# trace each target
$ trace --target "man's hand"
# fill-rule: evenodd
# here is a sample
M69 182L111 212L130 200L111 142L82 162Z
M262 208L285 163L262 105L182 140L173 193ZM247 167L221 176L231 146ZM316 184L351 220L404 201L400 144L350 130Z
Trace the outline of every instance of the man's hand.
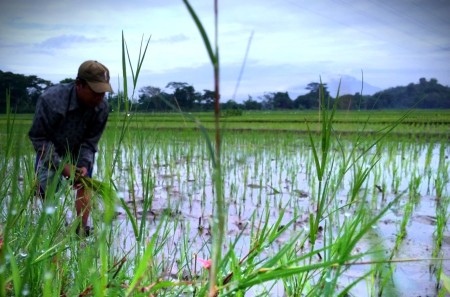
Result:
M75 173L74 180L75 184L79 184L78 179L80 176L86 176L88 173L88 171L86 167L76 168L72 165L70 164L66 164L63 169L62 174L66 179L69 179L72 175L73 171Z
M70 164L65 164L63 169L62 174L64 178L69 179L71 177L73 170L73 168L74 166Z
M80 176L85 176L89 173L88 172L87 168L83 167L79 168L76 168L75 175L75 179L76 179Z
M82 177L86 176L88 172L86 168L84 167L80 167L82 168L76 168L75 172L74 187L78 189L83 187L83 185L81 181L80 182L80 177Z

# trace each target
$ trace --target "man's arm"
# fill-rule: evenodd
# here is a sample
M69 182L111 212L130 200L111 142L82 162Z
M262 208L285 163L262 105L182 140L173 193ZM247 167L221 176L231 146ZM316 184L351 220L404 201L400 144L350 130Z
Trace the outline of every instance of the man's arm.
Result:
M29 137L35 150L42 160L49 161L56 169L60 164L61 158L55 150L55 148L51 138L52 133L54 133L54 129L61 121L64 116L56 112L47 104L43 96L37 101L36 110L32 125L29 133Z
M89 124L83 141L81 145L79 154L79 159L77 165L78 168L86 167L89 171L93 166L94 158L95 153L98 151L98 144L106 126L107 121L108 117L109 107L105 101L101 106L100 110Z

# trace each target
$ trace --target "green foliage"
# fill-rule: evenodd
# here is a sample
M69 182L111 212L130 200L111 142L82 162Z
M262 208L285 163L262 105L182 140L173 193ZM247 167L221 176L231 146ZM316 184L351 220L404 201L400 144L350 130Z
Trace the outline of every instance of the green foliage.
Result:
M415 84L411 83L406 86L400 86L392 88L376 93L372 97L367 99L367 108L384 109L398 109L411 108L436 109L446 109L450 108L450 88L439 84L436 79L431 78L428 82L425 78L420 78L419 83Z
M417 84L411 83L406 86L400 86L383 90L371 96L358 93L352 94L345 94L337 100L336 109L351 110L398 109L418 108L423 109L450 109L450 88L439 84L436 79L429 79L421 78ZM129 101L123 99L125 94L121 91L108 95L107 99L112 110L130 110L132 103L134 111L148 112L168 111L172 110L163 102L170 102L185 111L214 111L214 91L205 89L201 92L197 91L193 86L183 82L169 82L166 87L174 91L170 93L166 92L155 86L145 86L139 89L137 100L133 100L135 89ZM240 103L232 99L227 100L220 103L221 109L262 110L317 110L320 106L320 83L311 82L305 88L309 92L291 99L287 92L268 92L256 99L250 97ZM44 89L53 83L35 76L28 76L0 71L0 113L4 113L6 99L3 92L7 88L11 88L11 105L13 110L18 113L33 112L37 99ZM137 80L150 39L141 44L141 54L135 71L131 66L132 81L135 88ZM322 87L325 98L330 98L332 103L334 99L329 93L325 83ZM73 82L72 78L65 78L61 83ZM129 56L124 56L125 61L131 62ZM128 88L126 80L124 82L124 89ZM122 49L127 50L125 41Z
M450 277L446 275L442 272L441 277L443 284L443 286L447 292L448 293L450 293Z
M61 79L60 83L71 83L75 82L75 79L71 78L66 78L62 80Z
M50 81L39 78L34 75L28 76L20 74L15 74L11 72L4 72L0 70L0 113L5 113L6 101L6 90L9 90L11 110L19 113L30 112L34 112L35 106L38 98L45 88L53 84Z
M313 136L313 145L296 133L267 133L263 132L227 133L222 163L229 188L248 183L245 179L237 181L229 178L230 171L236 173L254 164L255 168L253 174L285 194L273 190L273 195L262 195L262 202L240 234L224 236L224 244L227 248L219 264L217 276L220 296L251 296L254 291L264 287L261 296L278 295L271 291L271 284L283 285L287 296L345 296L366 285L369 289L378 290L382 287L385 294L398 289L389 281L395 274L395 266L389 266L392 234L376 258L365 250L367 235L381 216L395 209L403 213L405 209L402 203L372 204L370 196L358 190L372 185L373 174L386 164L371 165L379 158L378 151L367 150L375 139L362 137L354 141L354 135L336 146L336 131L326 128L331 138ZM195 269L193 253L207 259L210 254L209 229L205 226L202 234L197 236L188 212L183 212L180 219L169 214L180 210L173 205L156 218L150 213L159 209L156 203L147 208L140 204L137 210L150 217L136 215L130 195L147 187L151 193L158 191L157 183L173 184L160 173L172 172L184 181L183 168L190 166L189 183L201 193L208 185L202 184L201 177L210 173L202 164L208 154L199 133L188 130L158 131L154 123L142 129L131 129L125 136L114 180L119 187L130 210L106 225L103 207L93 207L93 213L96 223L94 236L85 241L76 238L74 223L64 226L65 210L73 208L73 198L56 197L56 201L69 201L51 214L45 214L55 201L41 207L29 195L33 180L32 160L28 152L12 149L9 155L14 164L3 172L5 177L0 190L0 199L5 206L2 218L5 235L4 253L9 259L0 278L6 296L28 289L32 296L41 296L42 287L55 294L42 296L127 296L146 296L153 294L164 296L205 296L209 275L206 269ZM293 181L300 171L307 172L308 180L317 180L319 173L328 190L316 191L308 199L308 208L299 207L297 196L276 206L281 196L289 194L277 182L275 162L282 172L292 172ZM119 128L113 122L106 132L96 172L105 180L109 180L107 172L113 158L111 153L117 148ZM352 191L336 197L333 188L344 168L348 168L352 162L358 165L349 170L355 179ZM272 119L265 126L273 125L275 119L281 121L288 116L285 112L269 116L265 113L245 114L240 117L250 121ZM231 192L227 189L226 200L241 196L256 203L254 193ZM405 149L398 149L397 142L379 144L380 152L392 150L394 155ZM337 220L341 210L336 202L347 196L350 203L341 208L353 214ZM327 110L320 119L337 121L345 118L343 114ZM400 173L409 168L406 176L415 175L408 164L411 158L396 163ZM301 223L306 210L314 212L313 227L305 228L310 222ZM12 144L19 143L21 125L17 124L11 134ZM88 184L94 190L108 189L109 185L95 180ZM315 213L318 195L327 205L320 214ZM138 114L132 121L144 123L154 116ZM350 284L345 283L347 273L361 272ZM123 222L135 224L125 231L128 244L123 243ZM133 178L146 172L154 182ZM448 163L442 155L442 174L448 173ZM181 188L180 196L185 204L189 190ZM244 201L230 201L234 208L243 207ZM184 246L177 241L179 230L183 233ZM303 156L300 161L293 157L292 151L296 151ZM201 211L208 217L211 211L200 205ZM318 163L317 169L311 145L315 147ZM317 244L312 248L309 240L313 236ZM263 153L271 161L267 163L260 158ZM433 173L432 179L447 181ZM201 116L202 121L212 116L205 113ZM298 163L302 166L295 168L287 162ZM378 237L373 242L383 241L386 237ZM144 227L139 226L145 219L149 219ZM378 115L382 119L387 118L385 112ZM273 212L278 211L279 215L273 218ZM319 188L317 182L310 187ZM138 198L147 199L145 193ZM159 122L165 118L157 115ZM19 122L23 122L23 117L19 115ZM177 263L173 268L169 261ZM180 124L181 115L176 115ZM242 247L241 242L250 243Z
M103 200L103 204L105 209L104 214L104 222L110 223L114 215L115 210L115 206L118 201L117 193L111 182L104 182L91 178L87 176L81 176L77 179L83 186L94 194L100 196Z
M336 109L353 110L396 109L409 109L413 108L430 109L450 109L450 88L438 84L436 80L432 79L428 82L423 78L419 84L410 84L406 87L391 88L377 93L371 96L358 93L341 95L338 100L331 96L325 83L320 89L320 83L314 82L309 83L305 88L309 92L292 100L287 92L267 92L256 100L250 97L241 104L232 99L220 103L221 109L262 110L316 110L320 108L320 97L330 98L330 103L336 102ZM170 88L175 92L171 93L162 92L160 88L151 86L140 88L139 100L136 105L136 111L165 111L170 110L162 101L169 101L186 111L212 111L214 107L213 102L213 91L203 89L203 94L195 90L193 86L182 82L169 82L165 88Z

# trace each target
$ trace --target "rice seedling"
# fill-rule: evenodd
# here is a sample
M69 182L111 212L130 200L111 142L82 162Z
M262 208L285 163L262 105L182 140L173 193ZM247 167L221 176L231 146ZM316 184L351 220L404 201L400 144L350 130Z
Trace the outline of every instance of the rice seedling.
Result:
M434 258L442 258L443 254L442 251L442 247L445 229L448 228L447 224L450 217L448 211L450 203L450 196L446 195L442 196L442 184L448 184L448 167L443 160L445 157L443 146L441 143L441 148L439 152L439 159L438 172L436 178L436 228L433 234L435 239L432 254ZM436 275L436 286L437 290L442 289L438 292L440 296L444 296L446 287L442 288L441 283L441 279L445 276L444 272L443 261L438 259L430 266L431 270Z
M104 225L97 223L100 234L79 253L76 241L70 236L63 242L58 239L61 234L71 234L75 225L70 224L66 232L62 218L70 216L70 202L65 202L61 208L51 208L60 202L23 210L15 204L11 213L24 213L15 217L17 227L23 224L24 230L30 227L29 217L38 222L41 214L47 212L42 229L53 226L54 230L46 248L35 256L43 265L40 284L49 286L48 275L58 275L55 286L66 292L83 292L100 295L104 293L103 285L122 294L127 288L117 288L129 284L147 249L153 249L153 256L141 282L137 283L129 295L139 295L141 289L162 294L162 285L156 286L159 278L163 278L166 294L195 291L198 295L205 290L209 275L197 260L193 263L193 253L204 260L210 257L209 234L211 230L207 218L212 212L210 197L212 193L211 175L203 168L209 168L210 162L204 153L207 149L193 132L185 136L184 132L159 133L153 131L140 135L127 135L121 157L113 177L118 196L131 206L132 201L128 171L134 170L134 189L138 215L116 213L106 237L100 238ZM354 270L358 262L371 254L364 248L364 235L351 252L352 260L345 265L346 269L333 268L330 261L337 261L337 255L345 255L345 238L360 228L354 220L355 215L369 231L374 230L368 220L371 212L361 217L362 207L377 213L382 205L379 200L375 201L363 188L373 187L372 173L368 173L365 181L355 182L364 179L366 168L373 168L371 172L381 170L389 156L389 142L385 142L386 152L380 150L370 158L340 158L337 150L333 150L334 168L327 176L332 185L329 189L331 199L319 224L315 248L311 248L309 241L310 232L309 215L319 200L308 197L317 194L318 183L313 165L309 172L304 165L314 159L309 150L292 150L292 137L274 146L274 139L280 140L280 134L244 134L224 137L222 161L224 167L225 197L241 197L228 213L228 230L238 234L226 237L227 248L222 261L228 261L218 276L221 282L231 272L236 270L237 263L248 253L251 246L245 243L250 234L256 234L266 224L268 228L276 225L283 230L276 239L259 250L252 251L252 262L264 263L276 254L292 274L279 274L277 269L258 266L241 273L220 288L226 294L233 294L238 288L244 294L279 292L353 292L379 271L383 271L378 287L386 290L389 279L396 275L392 265L380 264L366 270L351 282L343 282L344 276ZM10 176L11 182L16 184L15 196L25 196L33 180L31 152L22 152L29 156L24 159L16 157L16 163L29 164L25 174L20 173L27 166L17 165L11 174L28 176L21 185L17 183L18 179ZM89 271L91 263L97 263L105 266L110 276L95 290L90 278L101 280L100 276ZM75 267L88 275L71 280L60 270L65 266L48 264L47 258L58 257L58 263L71 263L64 271L72 271ZM22 255L29 255L26 245L14 240L18 244L13 255L18 267L22 267ZM146 223L142 230L143 239L140 244L134 235L130 217L140 224L144 215ZM144 199L144 184L148 178L152 180L148 185L152 202L146 214L141 212ZM114 146L114 130L108 130L99 151L110 151ZM187 174L186 155L190 155L190 172L197 171L191 188L183 187ZM337 177L348 166L342 160L351 160L356 165L347 171L352 174L343 178L343 186L339 186ZM290 237L292 231L298 240L282 255L277 252ZM139 144L146 136L158 141L153 148L143 148ZM390 205L385 216L397 208L403 215L407 204L395 203ZM112 160L109 153L99 157L105 169ZM342 138L339 142L345 152L351 151L351 143ZM96 208L95 222L103 222L103 208ZM193 204L191 209L173 203L176 198ZM407 190L415 182L411 179L400 184L398 189ZM295 147L308 148L308 140L296 139ZM405 160L397 159L398 168L407 168L408 153ZM404 177L411 178L424 169L411 167L412 172ZM390 252L382 261L389 261L392 247L386 244L383 249ZM414 233L405 222L406 237L403 242ZM438 165L439 153L431 158L430 164ZM319 256L332 266L318 266ZM149 168L151 172L144 180L139 176ZM129 163L149 166L143 172L140 165L129 168ZM423 196L427 189L419 186L415 188ZM64 202L73 199L69 193L62 196ZM156 166L157 155L166 166ZM394 262L403 246L398 244L398 252L392 258ZM37 287L27 285L26 289L34 293ZM300 273L291 267L307 267ZM361 185L362 190L356 195L355 185ZM184 198L191 189L195 189L189 199ZM386 201L392 201L391 194L386 191ZM104 248L96 244L99 239L105 242ZM366 147L371 144L361 139L361 146ZM199 218L201 216L202 234L198 230ZM436 168L431 170L433 181L436 176ZM260 282L253 280L256 269ZM120 260L126 258L116 275ZM147 245L153 236L155 245ZM226 260L228 251L235 255ZM422 153L424 158L428 150L427 146ZM193 279L185 282L183 275ZM180 210L182 216L172 216ZM100 251L108 258L103 261ZM6 272L10 275L9 261ZM239 220L234 222L233 212ZM171 243L179 242L175 249ZM443 193L445 198L447 191L444 186ZM31 202L15 199L25 204ZM355 249L361 249L361 253L355 253ZM442 260L444 273L446 262ZM145 159L154 161L150 165ZM248 187L253 183L258 187ZM380 242L384 238L381 231ZM272 277L264 275L270 272ZM198 280L194 275L202 276Z

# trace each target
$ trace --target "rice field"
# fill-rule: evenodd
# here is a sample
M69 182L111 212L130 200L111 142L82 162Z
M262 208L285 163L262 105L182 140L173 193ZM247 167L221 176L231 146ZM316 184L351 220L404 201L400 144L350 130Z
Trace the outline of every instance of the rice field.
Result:
M450 132L450 110L422 110L418 112L411 111L406 118L402 118L406 112L400 110L386 111L348 111L342 110L335 113L333 120L333 129L341 134L349 134L360 132L367 134L382 134L391 127L390 135L411 137L421 137L441 139L448 139ZM222 116L221 121L222 129L237 131L247 131L251 130L276 132L280 131L307 134L309 130L317 133L321 131L321 112L308 110L295 112L289 111L279 111L257 112L247 111L241 116ZM137 114L133 116L132 127L143 129L184 129L188 128L196 129L197 125L195 121L190 120L180 113L155 113L150 116L146 114ZM214 115L210 113L195 113L195 118L207 129L214 130ZM113 121L124 121L122 115L112 115Z
M318 112L278 113L253 113L221 119L220 165L214 155L214 118L209 114L112 114L97 154L94 178L109 185L115 194L100 192L94 194L91 223L94 227L94 235L82 240L75 235L74 192L68 184L43 201L35 198L34 152L27 136L32 115L0 116L1 131L0 196L0 296L207 296L210 280L216 279L216 296L445 296L449 294L450 254L449 213L450 194L449 176L449 111L415 111L406 113L397 111L372 113L338 112L332 118ZM221 251L215 275L211 275L213 244L220 232L216 228L219 213L224 215ZM223 198L223 206L217 210L218 198Z

